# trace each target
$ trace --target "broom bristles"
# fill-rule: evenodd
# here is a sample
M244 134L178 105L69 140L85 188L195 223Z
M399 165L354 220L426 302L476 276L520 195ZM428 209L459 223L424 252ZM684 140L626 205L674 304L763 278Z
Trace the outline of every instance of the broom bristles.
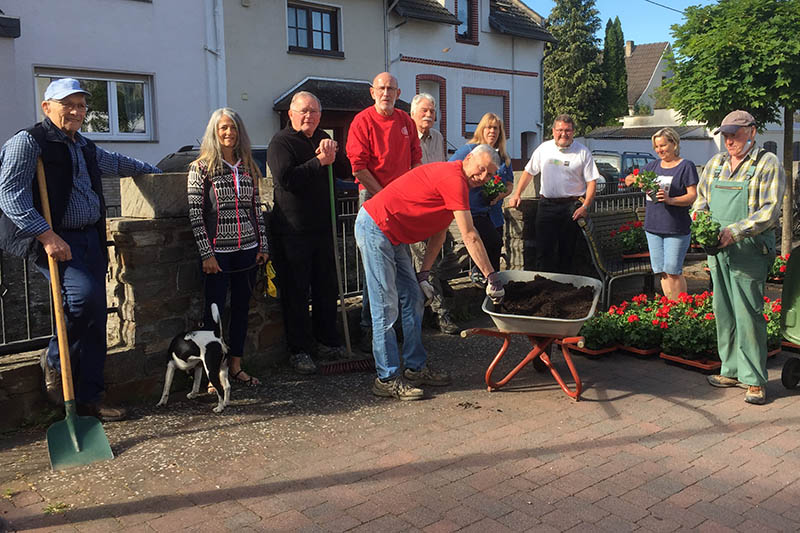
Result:
M374 359L370 357L371 358L338 361L321 364L319 368L322 375L330 375L355 372L365 372L374 371L375 367L374 363Z

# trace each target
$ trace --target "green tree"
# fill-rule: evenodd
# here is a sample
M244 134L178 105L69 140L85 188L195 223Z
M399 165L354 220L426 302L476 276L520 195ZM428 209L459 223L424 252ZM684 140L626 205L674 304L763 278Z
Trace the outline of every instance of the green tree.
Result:
M595 35L601 26L594 0L556 0L556 4L547 20L547 28L558 41L557 45L548 45L547 55L544 60L543 74L545 123L550 125L557 114L566 113L572 115L576 122L576 137L603 123L603 90L605 86L600 67L598 41Z
M620 21L617 16L613 21L609 19L606 26L602 65L603 79L606 85L604 96L604 113L603 122L607 125L615 125L619 117L626 115L628 110L627 101L627 72L625 62L624 38Z
M675 75L665 83L671 92L673 105L685 119L704 120L711 126L718 125L727 113L735 109L747 109L756 119L758 127L782 119L784 126L784 147L783 158L787 176L791 176L793 114L800 106L800 23L800 3L796 0L720 0L716 5L687 7L685 24L671 26L674 39L672 69ZM784 218L781 250L789 251L791 247L792 180L787 178L787 190L783 205Z

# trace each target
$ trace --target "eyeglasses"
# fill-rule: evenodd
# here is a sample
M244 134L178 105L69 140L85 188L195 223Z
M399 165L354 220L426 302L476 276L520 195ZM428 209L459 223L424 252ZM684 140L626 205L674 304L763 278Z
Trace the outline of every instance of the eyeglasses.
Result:
M316 115L320 113L322 111L315 109L304 109L300 110L296 109L292 109L290 108L293 113L295 113L303 115Z
M56 100L50 100L57 103L69 111L88 112L89 106L85 104L78 104L66 103Z

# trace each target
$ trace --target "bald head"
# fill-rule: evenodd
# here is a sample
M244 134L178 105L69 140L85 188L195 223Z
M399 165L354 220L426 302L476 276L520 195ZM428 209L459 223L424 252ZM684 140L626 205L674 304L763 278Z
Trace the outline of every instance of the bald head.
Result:
M394 111L394 106L396 101L400 94L400 90L398 87L398 81L393 75L387 72L379 73L374 79L370 91L371 96L375 103L376 112L384 116L390 116Z

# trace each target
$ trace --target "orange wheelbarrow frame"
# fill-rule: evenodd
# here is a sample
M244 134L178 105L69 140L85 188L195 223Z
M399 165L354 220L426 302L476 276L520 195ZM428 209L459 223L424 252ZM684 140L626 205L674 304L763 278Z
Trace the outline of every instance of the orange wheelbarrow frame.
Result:
M461 337L466 338L473 335L481 335L503 339L503 344L486 371L485 380L489 393L497 390L505 385L527 365L538 358L548 369L565 394L576 401L580 401L580 395L583 389L581 381L570 354L569 348L570 344L584 347L584 337L570 337L547 335L538 335L525 332L507 332L496 329L482 328L473 328L461 331ZM522 335L528 338L533 347L518 365L499 381L493 381L492 375L498 363L506 355L512 335ZM553 366L549 356L549 348L556 339L560 341L562 353L573 378L575 382L575 390L569 388L557 370Z

